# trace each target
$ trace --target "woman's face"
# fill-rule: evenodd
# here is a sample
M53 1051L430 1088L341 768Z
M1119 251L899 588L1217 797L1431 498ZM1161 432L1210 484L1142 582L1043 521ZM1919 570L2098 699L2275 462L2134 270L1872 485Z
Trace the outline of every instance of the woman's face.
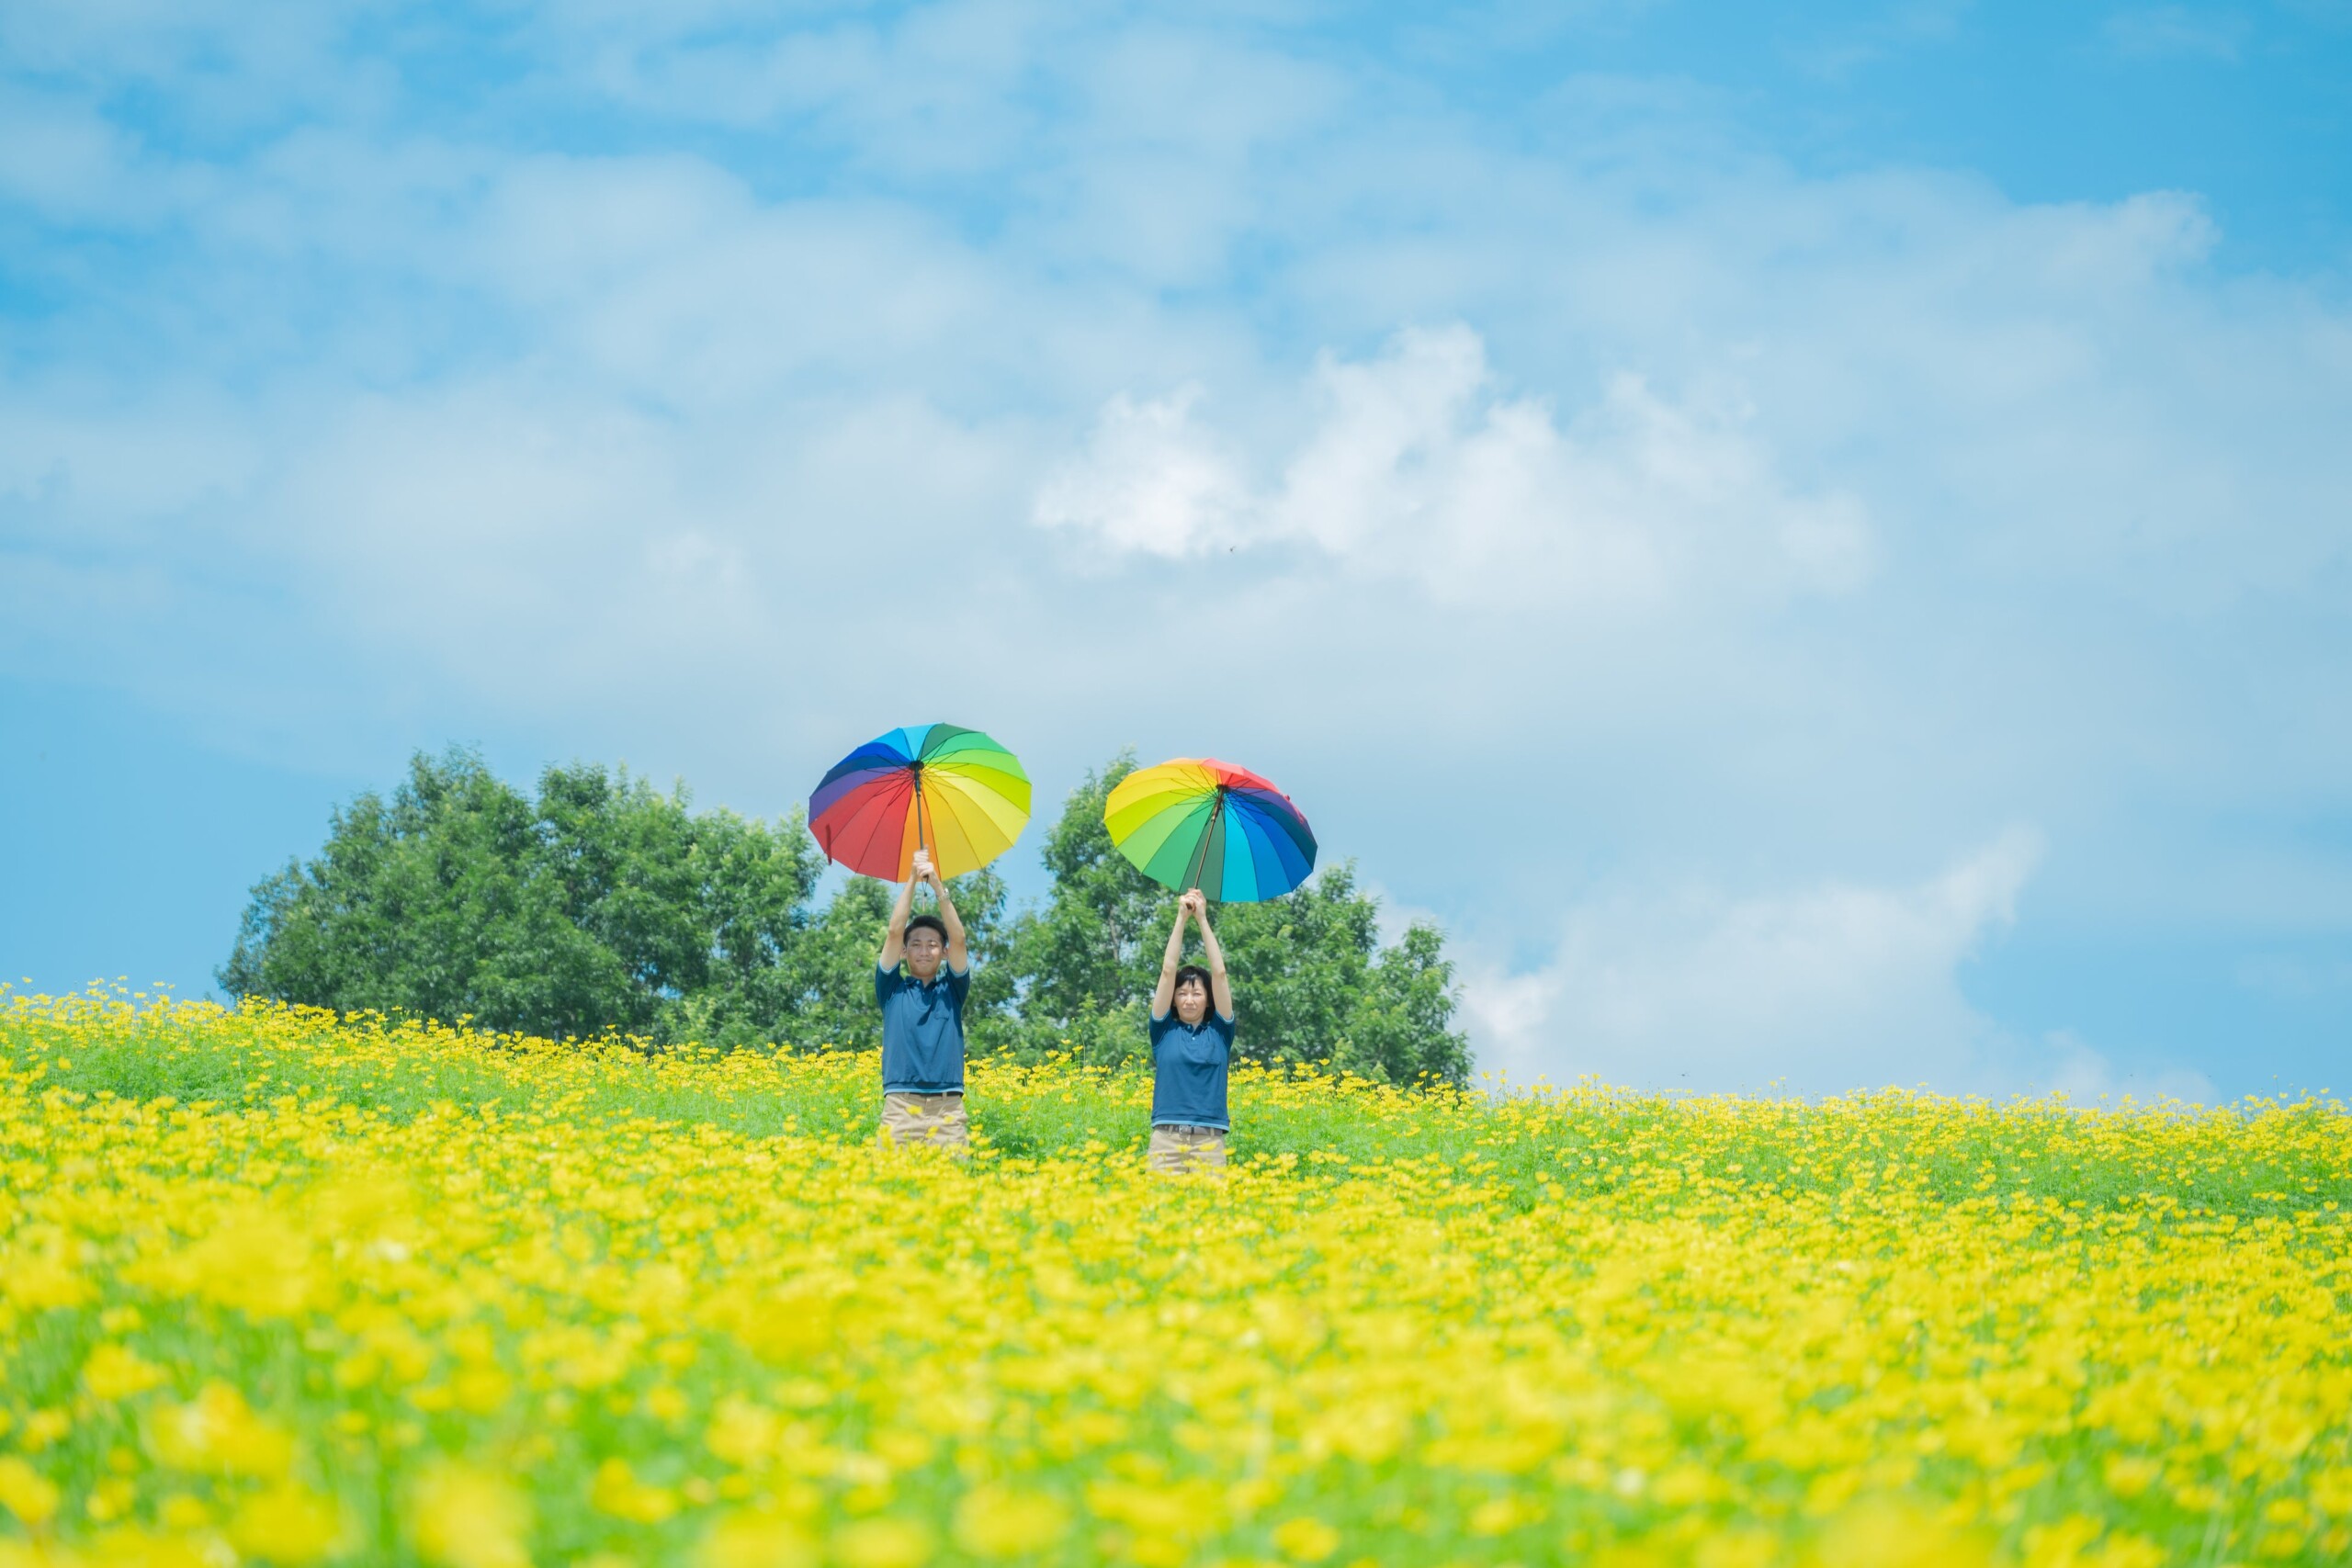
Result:
M1198 1026L1206 1015L1209 1004L1209 995L1206 987L1198 977L1188 976L1179 983L1173 1000L1174 1010L1180 1021L1188 1026Z

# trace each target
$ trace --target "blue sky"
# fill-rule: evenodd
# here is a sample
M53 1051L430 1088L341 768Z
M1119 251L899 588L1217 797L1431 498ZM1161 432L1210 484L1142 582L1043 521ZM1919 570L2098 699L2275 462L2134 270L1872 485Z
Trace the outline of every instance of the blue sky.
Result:
M780 814L847 747L892 724L952 717L1014 744L1050 801L1114 750L1227 755L1277 777L1397 909L1436 915L1455 933L1472 1033L1490 1069L1680 1086L2235 1094L2337 1085L2352 1016L2352 6L1697 6L1250 7L26 4L0 10L0 964L51 990L103 975L206 989L253 881L320 841L332 807L455 739L521 779L551 760L615 760L749 812Z

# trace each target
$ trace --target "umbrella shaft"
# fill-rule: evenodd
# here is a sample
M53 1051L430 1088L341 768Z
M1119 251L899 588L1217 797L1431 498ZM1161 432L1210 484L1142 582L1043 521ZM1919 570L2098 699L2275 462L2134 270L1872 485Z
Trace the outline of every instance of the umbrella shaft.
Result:
M1188 890L1199 888L1209 849L1216 837L1215 830L1225 803L1225 793L1220 789L1213 805L1209 821L1204 825L1199 842L1195 849L1186 885Z

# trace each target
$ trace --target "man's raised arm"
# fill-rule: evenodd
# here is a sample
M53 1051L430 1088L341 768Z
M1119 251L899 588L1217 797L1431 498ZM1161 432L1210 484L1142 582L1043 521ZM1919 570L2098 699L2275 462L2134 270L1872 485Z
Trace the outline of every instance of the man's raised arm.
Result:
M918 851L916 874L899 890L892 909L887 932L876 960L877 970L895 970L903 959L905 931L910 917L914 888L927 864Z

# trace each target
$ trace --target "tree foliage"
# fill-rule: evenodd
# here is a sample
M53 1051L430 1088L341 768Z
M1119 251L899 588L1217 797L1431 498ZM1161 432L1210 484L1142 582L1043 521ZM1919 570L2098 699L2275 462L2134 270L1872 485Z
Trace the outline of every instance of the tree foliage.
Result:
M366 793L336 814L321 853L258 884L220 982L224 991L355 1010L398 1010L560 1037L625 1032L662 1041L789 1042L803 1049L869 1048L879 1042L870 976L893 894L884 884L853 876L820 900L821 859L797 812L771 825L722 810L695 811L683 786L665 795L625 771L583 764L547 769L531 798L492 776L473 753L455 749L436 760L420 754L389 800ZM975 1047L1034 1054L1067 1048L1109 1065L1136 1057L1175 897L1119 856L1102 822L1104 798L1135 762L1122 754L1071 793L1044 841L1051 889L1042 907L1012 914L1001 877L984 870L952 885L975 953L975 986L967 1014ZM1216 911L1242 1020L1237 1054L1270 1065L1335 1067L1389 1081L1464 1080L1469 1066L1442 932L1418 924L1384 947L1377 906L1346 862L1281 899Z
M723 810L694 813L683 789L665 796L645 781L590 764L547 770L534 801L493 776L472 753L454 750L438 760L419 755L390 800L365 793L335 815L322 852L257 886L231 956L217 976L223 989L352 1010L395 1010L560 1037L618 1031L673 1038L687 1025L710 1039L754 1038L793 1016L802 979L794 969L820 860L796 820L772 827Z

